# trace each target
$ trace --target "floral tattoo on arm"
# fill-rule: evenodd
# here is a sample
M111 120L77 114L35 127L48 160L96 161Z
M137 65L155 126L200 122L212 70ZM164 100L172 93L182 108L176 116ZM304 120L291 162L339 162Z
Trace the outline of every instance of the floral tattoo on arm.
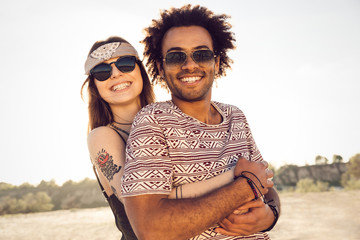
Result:
M102 149L103 150L99 151L96 157L95 161L101 171L107 179L109 181L113 180L113 176L120 171L122 167L115 164L113 159L112 157L106 150Z

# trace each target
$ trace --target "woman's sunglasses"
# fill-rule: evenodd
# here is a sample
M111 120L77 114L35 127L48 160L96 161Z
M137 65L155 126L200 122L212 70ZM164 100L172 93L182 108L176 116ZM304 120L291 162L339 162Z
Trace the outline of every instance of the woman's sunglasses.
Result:
M172 66L179 66L185 63L185 62L187 58L187 53L182 51L173 51L175 52L170 52L166 54L165 58L163 60L167 65ZM214 55L213 51L207 49L205 50L197 50L190 53L191 58L198 64L202 64L207 63L213 60L216 56L217 55Z
M113 64L114 63L118 70L124 73L128 73L133 71L135 68L136 61L136 57L134 56L124 56L119 58L115 61L110 63L102 63L96 66L90 70L90 74L95 78L100 81L104 81L108 79L112 74L112 68L111 64Z

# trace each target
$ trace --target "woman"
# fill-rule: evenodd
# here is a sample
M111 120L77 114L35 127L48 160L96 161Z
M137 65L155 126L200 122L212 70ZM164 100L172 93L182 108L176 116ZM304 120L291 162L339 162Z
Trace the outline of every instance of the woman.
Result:
M85 64L85 72L88 76L81 88L82 92L87 86L88 100L89 123L88 130L88 146L91 159L101 188L115 216L116 224L118 228L122 233L122 239L137 239L127 218L121 198L121 180L125 158L125 148L132 122L136 113L144 106L154 102L154 93L144 66L140 60L137 52L132 45L122 38L118 37L111 37L103 41L96 42L91 48ZM171 193L170 198L182 198L199 196L232 181L234 177L233 171L229 171L219 176L205 181L178 186Z

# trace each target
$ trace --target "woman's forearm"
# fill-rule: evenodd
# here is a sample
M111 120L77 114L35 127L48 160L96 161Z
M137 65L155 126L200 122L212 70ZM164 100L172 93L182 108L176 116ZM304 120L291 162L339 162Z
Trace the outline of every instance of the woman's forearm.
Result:
M213 191L233 181L234 179L234 169L232 169L228 171L212 178L202 181L181 185L173 189L169 197L171 199L192 198L201 196L205 194Z

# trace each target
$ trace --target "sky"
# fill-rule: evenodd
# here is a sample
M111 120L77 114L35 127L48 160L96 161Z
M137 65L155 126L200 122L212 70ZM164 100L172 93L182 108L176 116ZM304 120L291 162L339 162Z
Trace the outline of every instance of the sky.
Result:
M94 42L115 35L122 36L135 46L142 57L143 45L138 42L144 38L143 29L151 24L152 19L158 19L160 10L191 3L205 6L217 14L228 14L236 37L236 50L229 53L234 62L226 77L218 79L213 91L213 100L236 105L245 113L256 142L265 160L277 167L287 164L305 165L313 163L317 155L325 156L331 161L334 154L342 155L345 162L360 151L360 0L237 0L171 1L71 0L54 1L44 0L15 0L0 2L0 114L0 148L1 152L0 181L16 185L27 182L36 185L42 180L54 180L60 185L69 180L79 181L87 177L95 179L91 166L86 143L87 127L87 104L80 98L80 88L86 77L84 73L84 63L89 50ZM156 87L157 100L166 100L171 97L164 91Z

